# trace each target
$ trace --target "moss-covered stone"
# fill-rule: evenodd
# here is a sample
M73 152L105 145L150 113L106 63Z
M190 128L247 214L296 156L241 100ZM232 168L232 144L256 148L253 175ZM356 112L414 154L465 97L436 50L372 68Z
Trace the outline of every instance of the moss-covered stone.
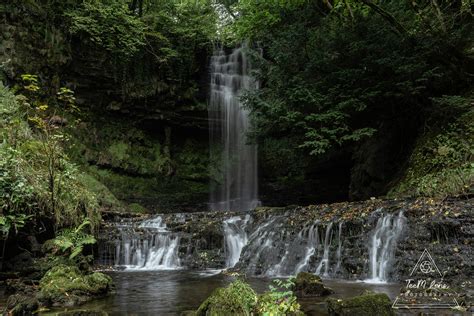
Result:
M325 296L334 293L332 289L325 287L320 277L311 273L303 272L299 272L296 278L295 283L293 290L298 297L312 297Z
M137 203L132 203L128 205L128 208L134 213L143 214L148 213L148 210L144 207L141 205Z
M29 315L34 313L39 307L39 302L37 298L33 296L22 294L14 294L9 297L6 304L5 315Z
M239 280L235 281L225 288L218 288L202 303L196 313L197 316L212 315L220 316L221 315L251 315L253 309L257 302L257 296L253 289L247 284Z
M392 304L389 298L386 294L369 292L368 291L359 296L347 299L327 299L328 309L329 315L346 316L367 316L371 315L384 316L390 316L394 315L392 308Z
M49 270L40 281L40 292L38 296L40 300L44 305L61 306L71 306L83 303L93 298L107 295L112 290L113 286L112 279L108 276L102 273L82 274L78 268L74 266L68 266L60 264Z

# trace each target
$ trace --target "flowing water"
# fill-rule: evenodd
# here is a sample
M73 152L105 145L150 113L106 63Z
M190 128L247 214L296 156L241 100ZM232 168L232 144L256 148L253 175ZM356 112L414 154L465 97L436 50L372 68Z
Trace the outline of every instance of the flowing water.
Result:
M239 216L232 217L224 221L224 238L225 242L226 262L226 268L230 268L234 267L239 260L243 248L247 243L247 234L245 230L250 217L249 215L246 215L244 219Z
M160 216L139 223L131 224L120 224L116 226L121 236L115 241L115 251L113 260L114 266L121 266L131 270L135 269L152 270L166 270L180 268L180 260L178 255L179 237L168 230L165 224ZM111 262L101 262L107 264Z
M406 220L401 210L397 216L389 214L379 218L375 229L370 240L371 242L369 254L370 266L370 274L371 278L365 281L374 283L381 282L387 282L391 267L394 259L397 242L402 233Z
M217 49L210 62L211 74L209 110L211 155L211 160L218 166L214 173L215 181L211 182L210 210L250 210L259 205L258 196L257 157L257 145L247 143L246 134L250 128L249 112L242 107L240 97L243 91L256 88L256 83L250 75L250 64L245 53L245 47L243 46L228 54L222 49Z
M143 271L121 272L108 272L112 277L116 286L116 294L106 298L93 301L76 308L69 308L69 310L93 310L106 312L110 315L180 315L183 311L195 310L212 292L215 288L224 286L235 279L231 277L204 271L181 271ZM337 280L326 280L325 284L335 290L336 294L329 297L341 298L350 297L358 295L367 289L385 293L392 299L398 294L401 285L393 284L368 284L360 282L349 282ZM327 309L324 301L327 297L299 300L306 315L327 315ZM259 294L268 289L271 279L255 278L248 278L247 281ZM49 315L55 315L53 310ZM60 310L67 310L67 307ZM41 313L47 316L48 313Z

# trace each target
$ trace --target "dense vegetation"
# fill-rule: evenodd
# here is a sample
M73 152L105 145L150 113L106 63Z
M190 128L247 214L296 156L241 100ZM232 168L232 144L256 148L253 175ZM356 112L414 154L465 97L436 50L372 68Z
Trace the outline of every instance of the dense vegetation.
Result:
M395 166L377 185L388 187L403 178L399 191L432 196L467 192L473 180L472 155L472 129L467 121L472 120L472 77L474 68L472 11L468 1L315 1L267 2L239 1L234 9L242 14L231 26L239 39L249 39L259 46L255 55L255 74L262 83L262 88L246 94L246 103L253 114L255 125L254 137L268 149L271 162L281 155L311 155L319 157L342 151L352 151L352 159L362 165L364 160L373 160L382 175L390 165ZM432 142L423 154L423 166L413 157L405 179L400 175L419 135L422 143ZM372 175L361 180L371 167L351 169L351 186L369 185L376 176ZM293 164L288 166L284 158L278 167L283 178L295 172ZM379 146L385 157L374 157L378 153L372 153L374 147ZM423 174L424 180L420 182L412 177L413 173ZM351 188L354 197L369 197L358 193L358 188ZM383 147L384 142L392 142L387 146ZM383 189L371 194L383 193Z
M91 253L102 212L113 211L139 213L205 209L210 180L207 110L208 61L217 42L229 49L244 41L252 61L253 74L260 82L260 89L248 92L242 97L255 125L248 137L260 145L261 198L265 204L311 203L385 196L393 197L418 196L443 197L473 194L474 86L473 8L470 1L419 0L415 1L337 0L312 1L194 0L5 0L0 5L0 235L2 261L17 256L21 249L43 257L35 262L40 279L49 271L39 284L51 300L65 301L67 294L47 287L59 278L75 277L78 282L69 286L74 293L84 291L102 295L111 287L110 280L101 274L90 274ZM237 283L216 293L215 300L228 292L249 298L236 297L239 309L273 313L299 309L291 293L272 291L258 297L246 284Z

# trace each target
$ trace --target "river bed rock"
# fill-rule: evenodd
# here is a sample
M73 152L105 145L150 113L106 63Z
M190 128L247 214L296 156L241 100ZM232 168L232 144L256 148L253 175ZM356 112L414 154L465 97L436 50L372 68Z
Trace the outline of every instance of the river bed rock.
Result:
M327 302L329 315L336 316L366 316L370 315L385 316L390 316L394 315L392 308L392 302L386 294L369 292L362 293L362 295L346 299L328 299Z
M295 280L295 284L293 290L297 297L301 298L310 297L316 297L329 295L335 293L331 288L325 287L320 277L311 273L303 272L299 272Z

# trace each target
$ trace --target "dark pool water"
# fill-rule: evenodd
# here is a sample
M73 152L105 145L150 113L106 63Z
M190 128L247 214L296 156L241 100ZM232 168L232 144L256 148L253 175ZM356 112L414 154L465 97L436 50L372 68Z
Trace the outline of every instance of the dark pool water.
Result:
M117 293L113 296L91 302L80 307L81 310L88 309L105 311L112 315L179 315L185 311L197 309L201 302L207 298L215 288L225 286L235 278L220 274L216 271L195 271L175 270L173 271L136 271L108 272L115 281ZM392 299L398 294L400 288L399 284L369 284L358 282L352 282L332 280L325 280L326 284L335 290L336 294L330 296L341 298L355 296L367 289L385 293ZM315 298L300 302L304 311L310 315L326 315L325 298ZM257 292L265 292L272 279L252 278L247 280ZM43 315L53 315L56 313L43 313Z

